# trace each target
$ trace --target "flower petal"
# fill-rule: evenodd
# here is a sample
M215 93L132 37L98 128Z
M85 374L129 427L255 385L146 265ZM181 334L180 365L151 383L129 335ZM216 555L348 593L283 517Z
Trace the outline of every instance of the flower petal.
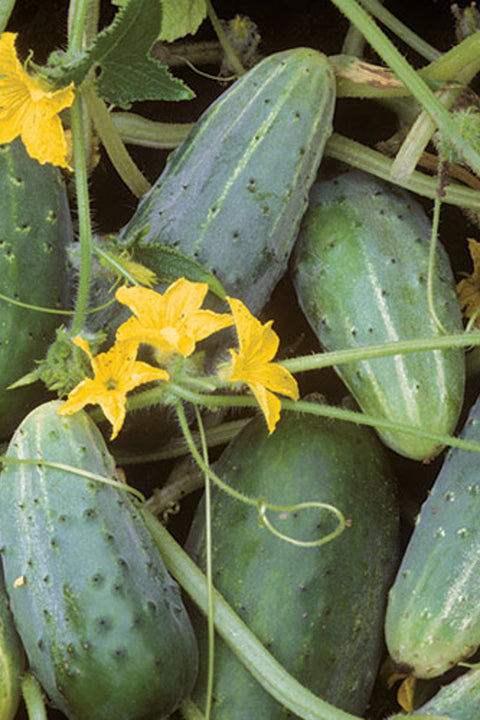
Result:
M198 342L215 333L224 328L231 326L234 321L232 315L227 313L223 314L216 313L208 310L199 310L192 316L188 318L185 324L188 331L195 339Z
M292 376L290 372L280 365L275 363L269 363L251 369L249 373L250 382L261 384L267 389L273 392L279 393L288 397L294 400L298 400L299 396L298 385L296 379Z
M250 388L257 400L266 420L268 428L270 434L274 431L277 423L280 417L281 405L281 401L276 396L265 389L264 386L258 383L249 383Z
M58 116L54 116L50 118L46 116L42 108L32 105L31 112L28 113L23 123L21 135L22 140L29 155L41 164L50 163L54 165L66 168L68 167L67 159L67 154L68 148L65 133L61 122Z

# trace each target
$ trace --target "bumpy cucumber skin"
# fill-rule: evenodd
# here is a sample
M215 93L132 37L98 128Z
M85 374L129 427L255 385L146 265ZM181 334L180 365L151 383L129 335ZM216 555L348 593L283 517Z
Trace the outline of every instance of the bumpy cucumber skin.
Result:
M284 667L314 692L347 711L361 715L365 709L375 677L383 642L383 619L388 588L397 564L397 518L394 484L381 444L372 431L350 424L318 418L285 414L270 437L261 418L252 420L225 450L214 468L227 484L252 497L266 497L269 502L288 505L312 499L336 505L352 523L340 537L318 548L299 548L279 539L259 526L257 512L219 490L213 489L212 524L214 585ZM244 720L250 718L281 720L292 716L261 688L223 642L216 638L213 720ZM331 516L317 509L290 514L287 518L277 513L269 513L269 519L283 532L305 540L320 537L335 527ZM204 568L204 512L200 504L186 546ZM200 643L201 671L193 696L202 708L204 704L206 657L204 624L199 620L197 632Z
M59 172L52 165L41 165L27 154L19 139L11 143L0 146L0 219L0 294L29 304L55 308L64 307L68 289L68 278L65 247L73 238L66 192ZM35 368L35 360L43 357L49 344L54 338L54 331L61 321L61 316L23 308L0 300L0 438L8 438L28 411L46 397L39 383L8 391L8 386Z
M441 688L434 696L423 705L415 711L415 715L419 714L432 715L443 715L455 720L477 720L480 716L480 670L476 669L472 669Z
M393 660L420 678L439 676L462 660L471 656L480 645L480 528L479 524L480 504L480 454L453 448L448 454L434 485L417 518L417 522L390 593L386 618L386 641ZM462 437L480 443L480 400L476 400L462 432Z
M326 351L415 338L437 336L442 334L428 312L427 277L430 229L428 220L421 206L406 192L359 171L351 171L340 177L314 185L294 254L293 277L300 304L312 328ZM455 428L463 402L465 375L464 352L460 349L400 355L341 365L336 370L365 413L432 431L451 433ZM454 279L446 253L439 245L436 257L434 286L435 308L441 322L448 332L462 332L462 325ZM413 459L428 459L438 454L442 447L435 440L379 429L382 438L395 451Z
M138 509L124 491L62 470L23 464L5 465L0 478L0 540L6 585L15 622L32 669L51 700L71 720L158 720L169 715L190 691L195 680L197 665L197 646L192 627L181 600L178 586L169 576ZM37 407L23 422L11 440L7 455L14 458L41 458L63 463L113 478L115 467L97 428L83 411L67 418L57 415L57 400Z
M23 649L15 627L4 585L3 574L0 567L0 719L5 720L13 720L16 715L20 699L20 682L24 670L25 660Z
M129 247L140 231L149 228L142 241L135 243L135 259L154 269L154 247L161 243L177 248L216 274L229 295L240 298L254 314L261 310L281 276L285 273L288 261L308 199L308 191L315 178L325 144L332 131L332 119L335 102L335 78L327 58L311 48L294 48L266 58L243 76L205 111L186 140L170 155L167 165L152 189L141 201L131 220L119 233L119 241Z

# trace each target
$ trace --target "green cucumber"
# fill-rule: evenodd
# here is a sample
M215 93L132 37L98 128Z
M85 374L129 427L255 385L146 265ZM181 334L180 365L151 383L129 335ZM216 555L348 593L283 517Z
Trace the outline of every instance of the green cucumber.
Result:
M190 620L183 606L178 585L170 578L138 508L125 491L64 469L42 465L5 463L0 479L0 544L6 584L14 619L32 670L52 702L71 720L159 720L168 716L190 692L196 676L197 647ZM61 463L115 480L115 465L96 426L85 412L63 417L56 412L61 403L55 400L38 407L25 418L12 439L6 456L13 459L41 459Z
M15 627L3 581L3 574L0 566L0 719L5 720L14 720L20 700L20 685L25 663L23 649Z
M443 334L429 313L427 288L430 224L422 206L406 192L360 171L351 171L334 179L316 184L311 191L309 208L305 216L294 255L293 276L299 302L323 349L328 351L424 337L435 337ZM393 356L343 364L336 370L364 412L382 419L398 421L423 430L449 434L454 431L463 402L465 371L464 351L459 348ZM440 245L436 253L433 292L436 313L447 332L457 333L463 330L453 274L445 251ZM428 459L438 454L443 447L437 441L391 430L378 428L382 439L397 452L413 459Z
M65 247L72 239L72 231L65 187L58 170L50 165L41 165L28 155L19 139L0 146L0 215L1 219L0 240L0 293L4 296L24 303L50 308L64 307L68 286L68 278ZM8 386L35 369L35 361L43 358L49 344L54 339L55 329L60 323L59 315L45 313L19 306L0 298L0 438L9 438L20 421L46 395L39 383L7 391Z
M150 192L142 198L132 219L119 233L119 244L134 251L134 259L157 271L156 248L163 243L190 256L216 275L228 294L242 300L253 313L258 313L267 301L275 285L284 273L308 199L308 191L315 178L325 144L332 131L332 119L335 103L335 79L331 66L324 55L311 48L294 48L267 57L244 75L219 97L201 116L184 142L171 154L164 170Z
M479 524L480 504L480 453L455 448L449 452L430 493L421 510L390 594L386 619L386 640L393 660L400 666L418 677L427 678L441 675L459 662L471 656L480 645L480 528ZM476 400L462 432L463 438L480 443L480 400Z
M302 683L324 699L352 713L362 714L368 701L382 651L384 612L388 589L397 563L397 508L391 472L382 446L371 429L335 420L285 413L270 437L261 418L252 419L223 452L214 469L226 483L250 497L265 497L269 502L288 506L310 500L334 504L350 522L342 534L321 547L298 547L280 539L259 525L257 511L214 487L212 495L213 584L282 665ZM243 720L250 718L281 720L292 716L253 679L223 641L216 639L214 698L212 720ZM310 508L288 513L268 513L269 520L282 532L300 540L314 540L332 531L337 521L328 511ZM204 513L200 504L186 546L201 567L205 568ZM200 676L192 697L203 708L207 659L204 622L199 619L196 631L200 642Z
M440 688L435 695L414 712L415 715L422 714L446 715L454 720L478 720L480 717L480 669L472 669Z

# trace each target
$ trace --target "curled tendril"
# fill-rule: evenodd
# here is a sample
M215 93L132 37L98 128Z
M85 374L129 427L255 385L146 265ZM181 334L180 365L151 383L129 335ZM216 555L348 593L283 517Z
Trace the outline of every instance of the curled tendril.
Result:
M15 458L2 455L0 458L0 466L3 464L25 464L52 468L68 472L74 474L79 475L91 480L112 486L125 492L129 492L136 497L143 503L145 502L145 497L140 491L133 487L122 481L94 473L84 469L75 467L64 463L35 458Z
M318 547L329 542L342 533L346 527L347 523L343 514L338 508L329 504L318 501L308 501L299 503L289 506L282 506L270 504L263 498L259 498L257 508L258 506L259 519L260 525L265 527L275 536L293 545L301 547ZM281 532L270 521L267 516L267 511L271 510L283 513L297 512L305 509L316 508L320 510L326 510L334 515L338 521L337 527L333 531L322 537L314 540L305 541L299 540Z
M214 484L232 497L248 505L257 507L260 521L270 532L279 538L292 544L303 547L315 547L326 543L338 536L345 528L347 524L342 512L331 505L317 501L308 501L299 503L292 506L282 506L269 503L263 498L252 498L231 487L220 478L203 459L196 446L187 422L183 408L179 401L175 406L182 431L192 456L202 470ZM301 541L284 534L277 530L268 519L266 515L267 510L285 512L300 510L312 507L326 509L334 514L338 520L337 528L326 536L312 541Z

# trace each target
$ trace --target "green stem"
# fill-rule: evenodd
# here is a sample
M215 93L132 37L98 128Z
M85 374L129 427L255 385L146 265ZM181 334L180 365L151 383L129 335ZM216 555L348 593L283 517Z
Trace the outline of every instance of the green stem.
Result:
M363 8L354 0L332 0L333 4L358 28L373 48L406 86L434 121L441 132L446 136L475 172L480 174L480 154L467 142L460 136L455 124L448 111L443 106L427 84L411 66Z
M358 142L338 134L334 133L327 142L323 156L339 160L359 169L361 169L387 181L392 181L392 169L394 161L381 153L365 146ZM445 195L442 200L446 203L480 212L480 193L476 190L471 189L456 183L452 183L445 188ZM437 179L415 170L407 177L397 177L395 181L396 184L421 196L434 199L437 192Z
M77 207L80 248L80 265L79 280L72 324L72 332L77 335L82 329L88 306L90 284L92 268L92 249L93 243L92 236L88 189L88 175L85 130L85 115L82 98L76 95L70 114L72 137L73 141L74 175ZM69 8L69 35L68 48L70 53L74 56L81 53L85 39L85 28L89 27L93 9L97 7L97 0L71 0Z
M352 362L356 362L395 355L406 354L436 350L475 346L480 344L480 331L473 331L469 333L464 333L390 342L320 353L284 360L280 363L292 373L305 372Z
M393 14L383 7L381 3L376 0L360 0L361 4L375 17L381 22L406 44L425 58L431 61L435 60L441 57L442 53L430 45L400 21Z
M4 32L8 22L11 14L14 8L16 0L0 0L0 34Z
M80 265L79 280L72 324L72 334L79 334L83 327L85 317L88 308L90 284L92 269L92 255L93 243L90 213L88 187L88 174L83 129L83 120L84 116L81 97L77 96L71 108L71 125L73 141L74 165L74 174L77 206L79 238L80 242Z
M44 698L42 690L39 684L35 678L31 673L26 673L23 677L21 683L21 689L27 712L28 720L47 720L47 716Z
M99 98L92 86L88 87L84 85L81 90L88 108L89 114L92 119L100 139L115 169L123 181L134 195L139 198L143 196L149 190L151 186L133 161L126 148L103 100Z
M225 54L230 65L238 76L244 74L245 70L240 60L237 56L227 35L216 13L210 0L206 0L208 16Z
M473 442L442 433L430 431L395 421L368 415L361 412L352 411L339 407L308 401L298 401L282 400L282 409L324 417L328 417L380 429L392 430L401 433L410 434L420 438L427 438L447 447L457 447L464 450L480 452L480 443ZM251 396L219 395L213 396L207 396L188 391L181 387L171 385L178 397L185 401L210 408L257 407L256 399Z
M214 614L215 626L218 633L260 684L282 705L304 720L360 720L354 716L339 709L320 699L294 679L273 657L264 647L253 633L231 608L222 596L214 589ZM156 518L148 513L144 513L147 525L160 551L168 569L205 615L207 612L207 584L205 576Z
M71 55L74 56L80 54L84 48L85 36L85 30L89 23L89 19L91 4L91 0L70 0L68 16L68 48Z
M158 149L174 149L182 142L194 126L194 123L168 123L152 121L134 113L117 111L110 114L111 118L123 142Z

